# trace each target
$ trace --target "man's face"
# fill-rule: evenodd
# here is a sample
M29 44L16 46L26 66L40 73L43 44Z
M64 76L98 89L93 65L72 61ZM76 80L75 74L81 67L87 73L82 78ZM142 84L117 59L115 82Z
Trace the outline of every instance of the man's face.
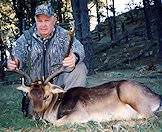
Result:
M48 37L53 30L55 24L57 20L56 16L50 16L50 17L46 15L37 15L35 18L37 30L38 34L42 36L44 38Z

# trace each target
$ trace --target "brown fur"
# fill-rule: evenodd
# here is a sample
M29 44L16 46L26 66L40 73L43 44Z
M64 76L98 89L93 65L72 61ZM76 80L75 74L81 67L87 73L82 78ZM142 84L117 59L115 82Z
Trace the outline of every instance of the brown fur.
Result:
M56 87L50 88L53 86L48 84L49 85L43 86L42 84L32 85L30 88L29 94L30 98L33 103L33 110L37 112L44 113L43 118L48 121L54 123L58 123L81 122L86 122L90 120L100 121L115 120L126 120L135 119L146 118L150 116L159 108L160 104L160 96L151 91L149 88L145 87L138 83L133 81L127 80L122 80L120 81L114 81L97 86L89 88L81 87L76 87L69 90L62 94L57 94L59 93L55 91Z

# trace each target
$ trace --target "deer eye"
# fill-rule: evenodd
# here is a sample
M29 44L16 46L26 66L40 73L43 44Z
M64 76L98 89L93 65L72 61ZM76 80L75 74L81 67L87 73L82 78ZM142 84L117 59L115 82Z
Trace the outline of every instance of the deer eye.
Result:
M48 96L45 96L43 100L47 100L49 98L49 94Z

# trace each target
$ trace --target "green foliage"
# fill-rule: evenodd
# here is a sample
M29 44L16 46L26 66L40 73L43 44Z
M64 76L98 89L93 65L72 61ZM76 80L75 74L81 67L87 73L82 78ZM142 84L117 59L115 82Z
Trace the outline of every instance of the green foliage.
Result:
M10 3L12 1L10 0L1 0L0 3Z
M8 44L9 45L13 39L18 33L19 30L18 29L16 25L17 20L16 19L15 15L16 15L13 9L12 8L11 1L9 0L5 1L1 1L2 3L0 5L0 20L1 18L0 24L1 28L0 32L2 39L3 37L4 42Z

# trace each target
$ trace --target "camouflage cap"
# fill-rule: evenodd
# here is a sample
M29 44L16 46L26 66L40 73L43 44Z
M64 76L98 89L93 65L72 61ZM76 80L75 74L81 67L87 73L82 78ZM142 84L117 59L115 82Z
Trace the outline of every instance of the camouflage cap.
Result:
M35 11L35 15L39 15L43 14L49 16L55 15L56 14L50 3L46 4L44 4L37 6Z

